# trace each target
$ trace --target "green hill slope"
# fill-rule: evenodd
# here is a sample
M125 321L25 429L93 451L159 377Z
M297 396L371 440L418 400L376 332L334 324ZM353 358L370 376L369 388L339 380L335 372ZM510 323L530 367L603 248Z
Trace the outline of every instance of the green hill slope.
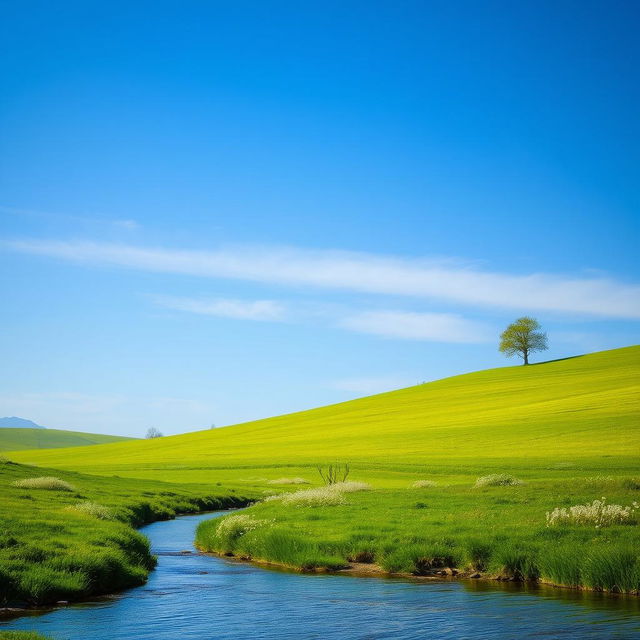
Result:
M102 475L225 486L243 493L271 496L243 513L201 524L196 541L201 549L305 569L346 567L362 562L378 564L376 571L431 575L443 568L455 568L465 575L537 580L573 587L640 593L640 510L637 506L640 486L640 347L636 346L534 365L487 370L330 406L229 427L152 440L121 442L94 447L9 452L11 460ZM335 461L351 463L351 484L312 489L285 498L282 493L321 483L315 465ZM580 521L573 521L566 508L580 504ZM561 521L549 524L549 512Z
M132 439L123 437L62 430L27 428L0 428L0 451L35 449L45 449L74 447L110 443Z
M446 463L484 465L503 464L505 460L560 462L571 461L637 461L640 450L640 346L636 346L534 365L500 368L457 376L413 387L325 407L219 429L157 439L110 444L95 450L82 448L23 452L12 457L19 461L102 473L114 469L152 475L160 468L185 471L189 468L251 467L262 468L274 465L303 466L326 460L348 460L355 464L389 467Z

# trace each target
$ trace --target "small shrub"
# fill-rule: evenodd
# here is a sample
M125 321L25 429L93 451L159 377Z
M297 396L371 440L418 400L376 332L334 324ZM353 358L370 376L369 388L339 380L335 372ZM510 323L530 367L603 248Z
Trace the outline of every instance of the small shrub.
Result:
M600 500L595 500L591 503L563 508L556 508L546 514L547 527L566 524L572 524L599 528L619 524L636 524L635 514L639 506L636 501L630 506L624 506L616 504L607 504L604 497Z
M11 462L9 458L4 455L0 454L0 464L8 464Z
M411 485L411 488L430 488L437 487L438 483L434 481L428 480L418 480Z
M341 492L332 488L337 485L328 486L300 491L283 495L281 498L282 504L287 506L310 507L333 506L346 504L346 500Z
M69 511L70 510L104 520L111 520L115 519L112 511L107 507L98 503L87 501L68 507Z
M640 491L640 478L625 478L622 482L622 486L626 489L637 491Z
M424 509L428 508L428 504L427 504L423 502L417 502L412 506L416 509Z
M310 484L310 482L305 479L300 477L290 478L282 477L284 478L280 478L268 481L267 484L276 485L291 485Z
M61 491L67 491L72 492L76 490L70 483L55 477L38 477L34 478L29 478L12 482L12 486L25 489L37 489Z
M490 475L479 477L474 484L474 488L478 488L492 486L516 486L524 484L520 479L508 474L490 474Z
M319 464L316 468L321 478L325 485L330 485L341 482L345 482L350 472L350 468L349 464L341 464L337 463L335 464L331 464L325 467Z

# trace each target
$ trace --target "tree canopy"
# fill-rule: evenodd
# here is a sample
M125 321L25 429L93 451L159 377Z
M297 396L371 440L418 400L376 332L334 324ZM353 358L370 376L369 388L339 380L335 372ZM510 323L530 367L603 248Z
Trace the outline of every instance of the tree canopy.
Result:
M533 352L546 350L548 348L546 332L540 331L541 326L535 318L524 316L511 323L502 333L500 337L500 341L499 350L508 357L517 355L523 359L525 365L529 364L529 355Z

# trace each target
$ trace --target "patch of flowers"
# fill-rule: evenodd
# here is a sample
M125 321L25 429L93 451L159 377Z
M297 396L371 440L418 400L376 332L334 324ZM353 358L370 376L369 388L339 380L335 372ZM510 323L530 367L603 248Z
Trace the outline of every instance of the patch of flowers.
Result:
M236 539L241 536L262 526L270 525L272 521L255 518L246 514L239 514L226 517L220 521L216 529L216 535Z
M334 506L346 504L346 500L342 492L331 488L336 485L323 486L325 487L309 489L283 495L281 499L283 505L292 506L309 507L330 506Z
M429 480L418 480L411 485L412 488L431 488L436 487L438 486L437 482Z
M335 483L327 486L326 488L330 490L335 492L350 493L370 490L371 486L367 483L354 481L345 481L343 482Z
M114 518L112 511L107 507L98 503L87 501L68 507L66 507L70 510L85 514L99 519L108 520L113 520Z
M479 477L474 484L474 488L477 488L491 486L515 486L522 485L523 481L508 474L490 474L490 475Z
M55 477L37 477L35 478L29 478L12 482L12 486L24 489L38 489L64 491L75 491L75 489L70 483Z
M636 501L629 506L614 504L608 504L603 496L600 500L595 500L591 503L563 508L556 508L552 511L546 513L547 526L553 526L565 524L574 524L599 528L619 524L637 524L635 514L640 506Z

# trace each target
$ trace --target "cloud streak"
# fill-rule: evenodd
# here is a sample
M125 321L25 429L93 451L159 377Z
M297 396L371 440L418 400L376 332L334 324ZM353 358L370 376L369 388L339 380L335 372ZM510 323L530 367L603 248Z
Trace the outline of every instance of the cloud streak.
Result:
M266 300L249 301L234 299L198 299L182 297L164 296L154 296L153 301L160 306L171 309L199 314L228 318L259 321L283 321L286 315L285 307L276 301Z
M383 310L381 311L367 311L343 318L338 324L343 328L364 333L377 335L389 338L398 338L402 339L460 343L471 343L484 342L489 339L489 335L483 326L455 314L443 313L425 313Z
M162 273L182 274L202 277L235 279L274 284L444 300L471 306L521 310L563 312L595 316L640 319L640 285L622 283L606 277L580 278L541 273L514 275L480 270L444 262L383 256L365 253L273 248L237 247L212 251L180 250L80 241L21 240L7 243L14 250L87 264L109 265Z

